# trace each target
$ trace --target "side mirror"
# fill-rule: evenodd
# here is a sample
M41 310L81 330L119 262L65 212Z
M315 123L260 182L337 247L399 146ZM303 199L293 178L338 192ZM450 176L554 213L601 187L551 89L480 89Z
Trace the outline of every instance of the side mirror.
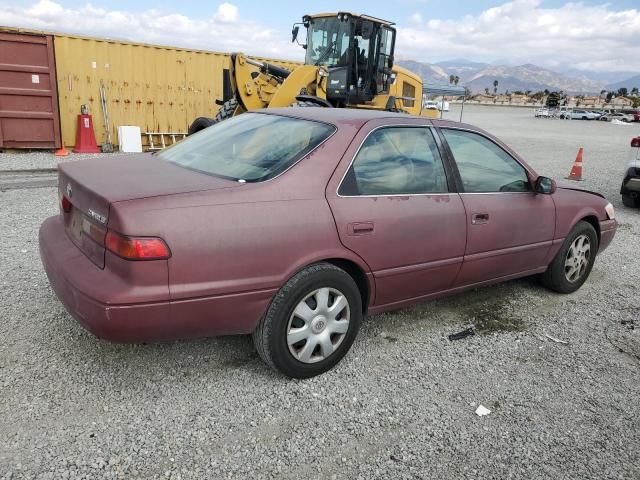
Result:
M544 176L539 176L536 180L534 190L536 193L545 194L551 194L555 193L557 186L556 182L552 179Z
M297 41L298 34L299 30L299 26L297 25L295 25L292 30L292 43L296 41Z

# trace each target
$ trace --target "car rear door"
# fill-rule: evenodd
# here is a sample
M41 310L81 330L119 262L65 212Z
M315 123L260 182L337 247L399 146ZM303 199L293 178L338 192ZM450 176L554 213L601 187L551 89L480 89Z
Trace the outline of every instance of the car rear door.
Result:
M440 140L429 125L409 121L403 125L379 122L365 125L358 134L347 151L327 188L326 195L335 219L340 238L343 244L364 259L373 272L376 288L375 306L396 305L450 288L454 282L461 266L466 239L466 226L464 209L460 196L450 189L450 175L438 147Z
M461 181L460 194L466 211L467 241L463 266L455 286L466 286L534 271L544 266L554 236L555 226L555 205L552 196L534 193L532 189L533 179L523 165L513 156L490 138L478 132L452 127L439 129Z

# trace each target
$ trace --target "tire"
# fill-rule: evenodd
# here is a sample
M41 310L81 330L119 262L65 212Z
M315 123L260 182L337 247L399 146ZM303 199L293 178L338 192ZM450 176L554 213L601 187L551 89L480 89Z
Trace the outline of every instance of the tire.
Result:
M290 107L303 108L314 107L323 108L327 108L326 106L310 101L306 100L304 101L297 101L292 103Z
M238 106L238 101L236 98L232 98L223 103L223 104L220 108L215 117L214 122L217 123L227 119L233 117L236 110Z
M586 221L579 221L566 238L562 246L545 272L539 276L540 282L547 288L556 292L566 294L575 292L582 286L588 277L593 266L598 249L598 238L594 227ZM581 251L580 242L581 238L583 243L588 240L588 254L576 255L576 251ZM577 271L577 276L571 277ZM578 260L570 260L572 258Z
M625 207L634 208L636 208L640 207L640 198L634 198L627 194L622 194L622 202Z
M267 365L289 377L296 378L309 378L323 373L334 367L348 352L357 334L362 318L362 301L359 289L351 276L341 269L328 263L319 263L310 266L296 274L281 288L272 301L267 311L253 332L253 341L258 354ZM347 303L340 309L330 313L329 306L337 304L339 295ZM323 298L326 298L326 307L321 307ZM301 316L296 315L296 311L301 312ZM325 345L329 353L325 355Z
M190 126L188 130L188 135L191 135L207 128L215 123L214 119L209 118L205 117L197 117L194 121Z

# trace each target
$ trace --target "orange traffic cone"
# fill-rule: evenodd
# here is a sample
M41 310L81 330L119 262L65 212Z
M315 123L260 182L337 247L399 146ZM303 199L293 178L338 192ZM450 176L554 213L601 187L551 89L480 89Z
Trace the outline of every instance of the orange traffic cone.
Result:
M69 153L65 148L63 145L60 149L56 150L54 155L57 156L61 157L64 156L68 156L69 154Z
M583 149L584 148L580 147L576 159L570 172L566 179L577 181L583 181L582 175L583 161Z

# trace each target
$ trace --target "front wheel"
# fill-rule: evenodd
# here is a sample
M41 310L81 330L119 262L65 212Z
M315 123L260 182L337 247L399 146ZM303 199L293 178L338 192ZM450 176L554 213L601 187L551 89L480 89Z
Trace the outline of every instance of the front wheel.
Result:
M562 246L545 272L539 276L541 283L548 288L559 293L571 293L576 291L584 284L592 269L598 249L598 238L594 227L586 221L579 221L566 238Z
M362 318L362 301L358 287L351 276L341 269L327 263L318 263L307 268L294 275L279 291L253 333L253 341L259 355L268 366L292 378L309 378L325 372L334 367L348 352L357 334Z

